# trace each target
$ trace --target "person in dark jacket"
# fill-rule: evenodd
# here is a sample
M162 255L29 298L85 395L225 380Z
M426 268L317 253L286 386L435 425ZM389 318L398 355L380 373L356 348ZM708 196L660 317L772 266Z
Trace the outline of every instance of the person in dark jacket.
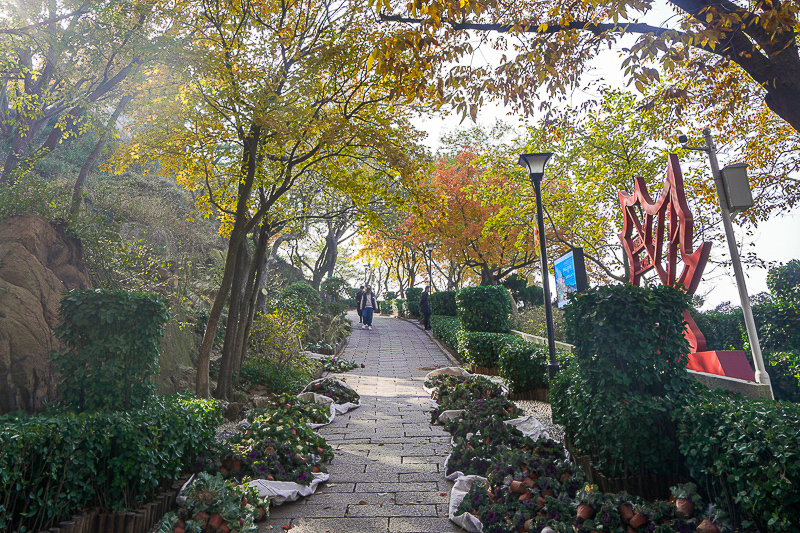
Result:
M377 301L370 285L367 285L364 293L362 297L362 312L364 321L363 322L362 329L372 330L373 313L377 308Z
M421 296L420 304L419 305L419 309L422 314L424 318L424 327L426 331L431 329L430 323L431 309L429 303L429 298L430 286L426 286L424 291Z
M362 310L363 312L362 303L362 299L364 292L364 287L365 286L361 285L359 290L355 296L357 307L357 313L359 317L359 322L363 325L363 321Z

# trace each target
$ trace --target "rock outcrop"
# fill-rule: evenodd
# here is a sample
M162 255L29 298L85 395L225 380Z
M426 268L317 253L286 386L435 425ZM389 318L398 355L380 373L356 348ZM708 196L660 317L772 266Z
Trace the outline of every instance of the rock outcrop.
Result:
M33 411L40 410L44 403L55 399L57 382L50 360L51 353L61 347L53 332L58 320L57 314L62 293L73 288L89 288L91 279L84 265L80 241L67 236L38 215L25 215L0 221L0 413L18 410Z

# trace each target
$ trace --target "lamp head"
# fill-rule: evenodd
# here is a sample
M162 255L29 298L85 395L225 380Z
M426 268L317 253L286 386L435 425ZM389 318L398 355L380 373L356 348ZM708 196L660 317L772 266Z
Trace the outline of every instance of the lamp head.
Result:
M682 134L678 136L678 140L682 145L686 145L688 143L688 139L687 135L683 134Z
M518 161L518 164L527 170L532 180L540 180L543 176L545 166L553 154L549 152L544 153L535 153L521 154Z
M428 253L432 252L434 248L434 245L430 243L428 243L425 248Z

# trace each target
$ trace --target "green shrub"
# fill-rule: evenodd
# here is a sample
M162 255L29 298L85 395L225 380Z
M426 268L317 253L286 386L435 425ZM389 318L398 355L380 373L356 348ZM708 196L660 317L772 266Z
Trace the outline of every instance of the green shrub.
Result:
M456 297L458 308L458 316L464 329L468 331L481 332L506 333L510 328L509 318L510 306L508 295L505 288L501 286L480 286L464 288L458 291Z
M727 393L704 391L701 396L683 406L677 414L680 448L691 474L731 516L754 521L760 531L781 532L796 532L800 523L800 436L800 407L790 404L746 399Z
M784 302L796 305L800 305L800 260L794 259L783 265L770 269L767 278L767 284L770 291L773 296L777 301Z
M299 281L292 284L285 288L281 293L281 299L298 299L304 303L310 309L312 313L316 313L320 308L322 301L319 292L306 282Z
M774 395L776 401L788 401L800 403L800 352L764 352L763 354Z
M0 509L0 531L43 531L83 509L97 507L113 513L135 507L150 498L167 483L171 483L195 463L196 458L214 443L215 432L222 419L220 405L215 401L194 399L184 395L165 398L153 398L141 409L128 412L73 413L69 412L0 418L0 492L4 497Z
M261 313L257 315L252 324L249 342L248 359L262 362L268 360L284 365L290 365L295 358L299 356L301 349L301 338L305 332L304 324L296 319L296 315L286 310L275 310L269 313Z
M800 350L800 306L794 306L789 302L769 300L753 305L752 309L761 348L766 351L783 351Z
M251 360L242 365L241 380L254 385L262 385L270 392L276 394L296 394L302 391L306 384L315 377L317 367L314 362L304 357L297 357L289 364L285 364L273 359L261 360Z
M383 299L388 302L388 301L396 299L397 295L396 292L392 291L385 291L383 294Z
M524 341L520 337L515 337L502 347L498 363L500 375L511 392L519 392L548 387L547 367L549 360L549 351L547 346Z
M627 284L591 288L582 294L572 296L565 310L566 329L574 344L574 358L584 376L599 390L614 388L657 396L670 390L683 390L690 379L685 370L689 348L684 333L683 311L689 307L689 296L682 289L661 286L650 289Z
M456 293L455 291L442 291L430 294L429 299L432 315L449 316L457 316Z
M66 345L66 349L52 357L55 367L64 379L59 390L63 403L76 410L125 409L140 407L154 392L155 386L150 378L158 371L159 341L170 315L164 300L154 294L99 290L73 290L62 298L59 311L60 320L55 333Z
M457 335L457 353L465 362L484 367L497 367L502 348L517 337L511 334L479 332L468 331L461 329Z
M344 304L350 309L354 309L357 307L357 303L355 299L356 298L348 298L344 299L341 299L338 301Z
M535 285L528 285L528 279L518 274L512 274L504 279L500 284L510 290L514 298L517 302L522 301L526 304L526 307L543 305L543 289Z
M395 313L399 316L406 316L407 312L406 299L399 299L392 300L391 303L393 306Z
M414 318L418 318L421 316L419 307L423 290L422 288L412 287L406 290L406 312L405 314Z
M698 386L685 371L688 346L683 334L683 310L688 307L689 297L680 289L668 287L648 289L627 285L591 288L580 295L573 295L565 313L567 330L576 344L570 364L561 370L551 386L550 397L554 419L563 426L578 455L589 455L597 468L608 476L638 476L663 473L682 473L682 458L677 450L676 429L670 415L679 403L687 400Z
M690 312L698 327L705 337L707 350L742 350L744 346L743 336L744 326L743 314L741 308L734 308L727 304L710 311L700 312L690 308Z
M657 396L635 393L616 388L600 391L581 370L577 364L572 364L561 368L555 379L550 385L550 398L554 421L563 426L576 454L590 456L596 467L605 475L611 477L621 477L684 472L683 460L678 451L675 423L669 418L677 405L690 395L684 394ZM577 363L574 357L571 363Z
M432 330L435 336L451 349L455 352L457 352L457 337L460 325L457 317L433 315L430 321Z

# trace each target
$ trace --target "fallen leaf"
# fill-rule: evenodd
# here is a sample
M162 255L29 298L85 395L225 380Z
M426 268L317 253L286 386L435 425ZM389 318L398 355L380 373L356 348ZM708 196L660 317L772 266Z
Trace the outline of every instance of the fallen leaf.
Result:
M358 504L362 505L366 505L367 503L366 501L362 500L358 502L360 503Z
M440 497L441 496L443 497L447 495L447 493L440 493Z

